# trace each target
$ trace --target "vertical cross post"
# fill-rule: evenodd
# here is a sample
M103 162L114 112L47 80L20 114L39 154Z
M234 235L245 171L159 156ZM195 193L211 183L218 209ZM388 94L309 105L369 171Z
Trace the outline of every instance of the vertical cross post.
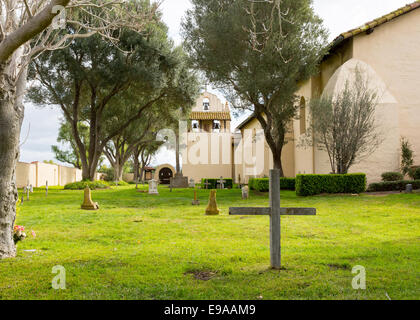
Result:
M281 216L291 215L292 216L309 216L316 215L316 208L280 208L280 170L270 170L270 208L229 208L229 215L250 215L255 216L270 215L270 253L271 267L278 270L281 269Z
M208 187L212 184L208 182L208 180L207 178L203 184L205 189L210 189Z
M271 265L273 269L281 269L281 223L280 200L280 170L276 169L270 171L270 205L271 209L270 222L270 247Z

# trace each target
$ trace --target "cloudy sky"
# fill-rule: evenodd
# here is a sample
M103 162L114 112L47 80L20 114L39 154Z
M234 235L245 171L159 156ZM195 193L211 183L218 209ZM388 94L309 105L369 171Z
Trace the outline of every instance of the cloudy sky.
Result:
M314 0L314 6L315 12L324 20L325 26L330 30L330 40L334 39L338 35L343 32L359 26L366 22L374 19L401 7L410 2L410 0ZM51 152L51 145L56 144L57 134L61 115L58 109L49 107L40 108L27 104L21 138L22 144L20 161L27 162L49 160L54 160L54 156ZM190 0L165 0L161 8L164 15L164 20L170 28L170 36L179 44L182 40L180 34L180 24L185 13L191 6ZM163 151L158 156L154 163L174 163L174 154ZM234 123L238 123L243 119L237 119Z

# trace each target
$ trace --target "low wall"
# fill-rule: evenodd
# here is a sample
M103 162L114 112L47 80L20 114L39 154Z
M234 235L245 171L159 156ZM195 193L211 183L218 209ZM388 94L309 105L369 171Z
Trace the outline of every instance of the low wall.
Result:
M34 187L44 187L48 181L48 186L63 186L69 183L77 182L82 180L82 171L78 169L57 165L38 162L28 163L18 162L16 170L16 180L18 188L22 188L27 185L31 185ZM97 173L96 176L96 180L100 180L102 175Z

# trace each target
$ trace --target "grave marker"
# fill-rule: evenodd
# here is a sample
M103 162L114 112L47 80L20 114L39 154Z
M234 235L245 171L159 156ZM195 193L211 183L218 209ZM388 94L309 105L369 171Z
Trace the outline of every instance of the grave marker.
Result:
M86 210L98 210L99 208L99 207L98 203L92 201L91 195L91 191L89 187L86 187L84 191L84 201L81 207L81 209Z
M223 180L223 177L219 177L221 178L216 182L219 184L221 190L225 189L224 186L224 185L226 182L226 180Z
M242 186L242 199L245 200L249 199L249 188L248 186L244 186L243 188Z
M200 204L200 200L198 199L197 190L194 190L194 200L192 201L192 205L195 206L201 205Z
M413 193L413 185L411 184L407 184L406 187L406 193Z
M208 180L207 178L203 184L204 185L204 189L210 189L208 187L212 184L208 182Z
M157 185L158 185L157 181L153 179L149 181L149 194L153 195L157 195L159 194Z
M46 196L48 196L48 181L46 181Z
M280 208L280 170L270 170L270 208L230 208L229 213L231 215L252 215L256 216L263 215L270 215L270 247L271 267L274 269L281 269L281 216L290 215L296 216L300 215L303 216L316 215L316 209L312 208Z
M216 190L211 190L209 198L208 208L207 206L206 211L206 215L219 215L220 212L217 206L216 197Z
M189 183L189 187L191 188L195 188L195 180L192 178L191 178Z

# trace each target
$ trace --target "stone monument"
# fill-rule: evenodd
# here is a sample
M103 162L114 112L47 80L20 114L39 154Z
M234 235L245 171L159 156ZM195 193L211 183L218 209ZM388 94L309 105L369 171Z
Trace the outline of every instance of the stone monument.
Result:
M216 197L216 190L211 190L210 193L209 202L206 211L206 215L219 215L220 213L220 212L217 206Z
M155 195L159 194L158 189L158 182L155 180L153 179L149 181L149 194L154 195Z
M191 177L189 184L189 188L195 188L195 180L192 178Z
M183 176L182 172L180 173L176 173L174 178L171 178L171 184L173 188L178 189L183 188L187 188L189 187L188 178Z
M249 199L249 188L248 186L244 186L243 188L242 186L242 199L245 200Z
M84 210L98 210L99 208L99 207L98 203L92 201L91 196L91 191L89 187L86 187L84 191L84 201L81 207Z

